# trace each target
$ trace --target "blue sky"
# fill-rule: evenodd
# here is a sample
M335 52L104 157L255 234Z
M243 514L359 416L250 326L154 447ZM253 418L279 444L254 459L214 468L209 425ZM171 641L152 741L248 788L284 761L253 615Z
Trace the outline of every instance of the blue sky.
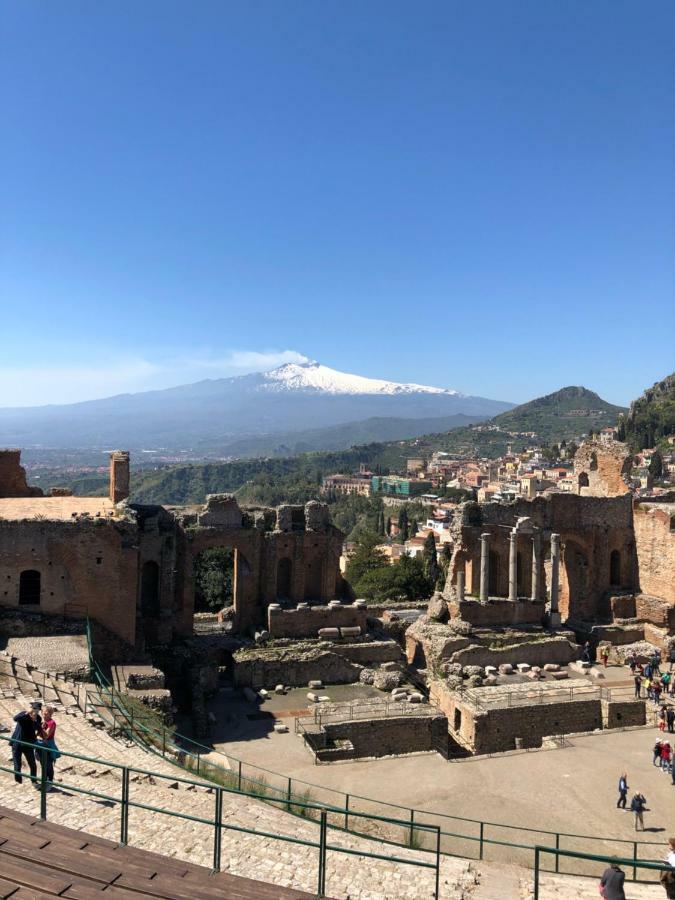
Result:
M123 2L5 0L0 28L0 299L4 337L0 359L0 406L76 400L265 368L302 354L334 367L376 377L433 384L519 402L568 384L585 384L613 402L626 402L675 367L675 8L671 1L537 0L445 2L280 2Z

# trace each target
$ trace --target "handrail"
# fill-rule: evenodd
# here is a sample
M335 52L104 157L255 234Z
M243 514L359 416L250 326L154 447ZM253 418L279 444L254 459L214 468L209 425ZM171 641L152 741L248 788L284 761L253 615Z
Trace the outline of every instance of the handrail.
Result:
M228 788L221 785L216 786L216 812L213 819L207 818L131 800L129 796L131 774L150 775L154 778L180 782L198 788L212 790L211 784L183 778L177 780L173 775L140 769L118 763L59 749L59 756L122 770L122 797L115 796L59 781L60 787L112 803L119 803L121 812L120 844L128 843L128 813L130 808L136 808L214 827L214 872L220 871L221 853L220 831L224 829L319 849L319 886L318 897L324 897L326 874L326 853L331 851L435 870L435 900L439 899L440 869L440 826L420 823L415 827L436 836L436 848L432 851L422 847L417 848L421 853L435 853L435 862L429 862L363 850L354 850L327 842L327 817L330 811L345 814L347 810L332 809L323 805L304 801L293 801L293 805L318 812L320 833L318 843L297 837L248 828L222 821L222 796L227 793L259 799L254 793L239 789ZM40 786L40 819L47 820L47 757L51 751L45 746L0 734L0 740L38 752L41 764L41 775L21 774ZM405 828L410 824L405 821L350 811L350 815L368 819L372 818ZM0 765L0 772L15 774L15 768Z
M641 860L597 854L593 854L580 851L570 851L538 845L535 848L534 879L534 889L533 900L539 900L540 877L541 871L540 860L541 854L551 854L556 856L556 872L558 872L558 860L560 856L598 862L605 862L610 864L621 865L633 868L632 881L637 881L637 867L654 871L675 871L668 863L645 860Z
M112 687L98 663L93 659L93 672L99 683L99 698L85 688L85 708L90 702L92 710L98 707L112 714L114 727L118 727L135 743L186 769L183 759L190 758L196 766L197 776L201 775L202 766L206 765L234 780L239 784L246 783L260 786L262 793L253 794L259 799L285 803L288 810L299 805L294 798L298 796L293 790L293 786L305 789L305 794L318 791L336 796L341 801L333 805L322 804L330 811L344 811L344 830L359 835L369 837L349 826L352 815L356 813L353 803L359 801L399 811L409 824L409 847L414 843L414 831L424 816L442 820L467 823L475 827L476 834L458 834L454 831L442 830L441 837L478 844L478 858L483 860L485 845L506 846L535 852L536 844L503 841L485 834L488 828L551 836L559 847L562 838L631 845L636 861L639 847L661 846L654 841L638 841L598 835L587 835L500 823L408 807L398 804L343 792L324 786L294 778L248 763L229 754L225 754L184 735L164 729L161 733L145 725L134 712L130 712L124 707L122 695ZM265 774L284 781L285 787L276 787L264 780ZM243 773L243 766L262 774L262 780ZM222 757L227 765L203 759L204 755ZM442 849L443 855L464 856ZM382 836L378 836L381 842L395 843ZM229 766L230 761L237 764L235 771ZM117 714L124 721L124 727L117 720ZM209 778L208 771L202 777ZM279 797L270 796L271 791ZM196 748L196 754L189 748Z

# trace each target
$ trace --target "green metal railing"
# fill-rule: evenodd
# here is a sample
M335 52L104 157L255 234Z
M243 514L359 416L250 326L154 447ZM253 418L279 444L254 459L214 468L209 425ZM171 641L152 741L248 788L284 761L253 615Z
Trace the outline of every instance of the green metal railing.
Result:
M69 791L112 804L120 804L120 845L129 844L129 813L131 809L138 809L208 826L213 829L213 872L220 872L222 857L222 831L226 830L271 839L318 850L318 874L317 897L325 897L328 851L432 870L434 874L434 899L439 900L440 880L440 827L418 823L415 827L431 835L435 845L433 862L345 847L328 842L328 814L346 815L346 810L328 808L319 804L294 800L293 806L301 807L307 821L318 825L319 833L318 842L289 835L253 829L223 821L223 795L229 794L258 799L258 795L249 791L219 786L120 764L101 759L59 750L60 757L90 763L121 772L121 794L117 796L85 788L59 780L58 791ZM213 791L215 798L213 819L143 803L131 798L131 775L136 775L185 785L192 790L199 789ZM40 819L48 819L48 802L47 757L50 751L42 745L16 740L0 734L0 740L32 750L41 762L41 775L21 774L40 787ZM409 822L351 812L351 815L376 819L404 829L409 827ZM16 775L16 768L0 765L0 772ZM272 802L285 805L287 801L268 798ZM318 815L318 823L313 819L313 815Z
M248 787L257 798L272 802L283 802L287 811L302 814L301 803L310 797L328 809L344 811L341 821L333 816L330 826L364 837L374 837L383 842L410 847L425 843L425 834L417 827L434 823L440 827L442 854L469 858L514 861L533 867L537 848L547 842L560 851L575 852L575 847L596 848L600 854L627 850L636 866L661 843L571 833L501 823L417 809L335 790L268 770L223 753L164 727L160 730L146 723L152 721L150 716L133 709L126 696L115 689L97 663L92 658L92 672L99 686L95 689L81 685L79 702L84 712L98 713L115 730L133 742L175 764L215 783L233 785L238 789ZM392 833L381 824L388 820L407 821L408 829L403 842L398 828ZM371 814L359 817L369 810L377 811L380 821L374 834L363 830ZM560 860L556 856L553 871L559 872Z
M608 865L614 864L620 866L631 867L633 871L631 881L643 880L637 878L637 868L652 871L675 871L668 863L644 860L638 862L634 859L601 855L574 851L562 850L550 847L535 846L534 873L534 893L533 900L539 900L542 868L541 863L541 855L546 854L555 855L557 861L560 856L579 859L589 862L598 862ZM596 877L600 877L601 873L596 873Z

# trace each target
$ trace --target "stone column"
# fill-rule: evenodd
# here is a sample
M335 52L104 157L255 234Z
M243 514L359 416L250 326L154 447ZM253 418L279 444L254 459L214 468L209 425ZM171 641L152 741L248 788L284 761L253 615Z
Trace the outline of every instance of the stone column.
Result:
M561 618L558 607L559 591L560 540L560 534L553 533L551 536L551 558L550 619L552 627L558 627L561 623Z
M490 533L483 533L480 538L481 544L480 575L480 600L484 601L488 599L489 573L489 543Z
M532 539L533 550L532 561L532 580L531 599L535 601L540 599L541 585L541 533L537 530Z
M465 598L465 575L464 571L458 571L456 578L456 592L458 601L462 602Z
M509 590L508 599L513 601L517 600L517 545L518 535L514 528L509 535Z

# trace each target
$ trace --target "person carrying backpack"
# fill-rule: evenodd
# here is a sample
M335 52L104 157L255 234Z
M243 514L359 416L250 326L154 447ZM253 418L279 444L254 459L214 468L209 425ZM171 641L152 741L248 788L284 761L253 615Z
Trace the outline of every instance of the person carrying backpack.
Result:
M617 864L611 864L603 873L600 880L599 891L604 900L626 900L624 889L625 873L621 870Z

